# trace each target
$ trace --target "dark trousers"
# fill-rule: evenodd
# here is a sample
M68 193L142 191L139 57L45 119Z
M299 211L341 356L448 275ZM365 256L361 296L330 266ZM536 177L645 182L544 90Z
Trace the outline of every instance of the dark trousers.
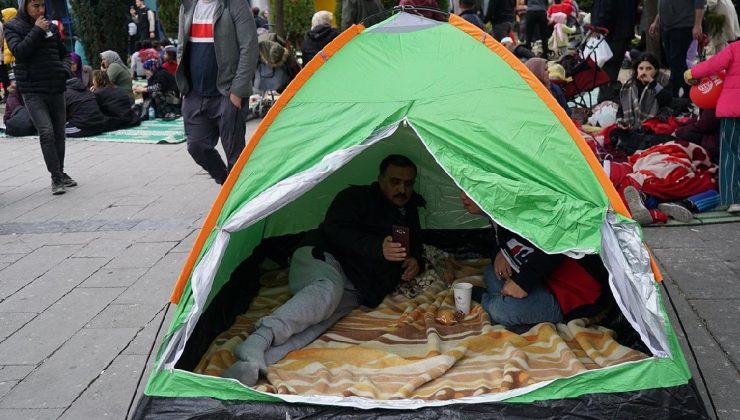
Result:
M613 54L612 58L610 59L604 64L603 69L607 74L611 81L617 81L624 57L630 42L629 38L619 40L608 40L608 44ZM618 100L621 84L613 83L615 84L604 85L600 87L598 98L599 104L605 100Z
M684 97L688 97L689 89L688 85L685 83L683 75L688 68L686 62L688 49L693 39L692 28L675 28L662 32L661 36L670 70L670 80L672 85L674 97L678 97L679 89L683 87L684 93Z
M243 106L241 110L237 109L226 96L202 97L192 92L183 98L182 112L187 140L188 151L195 161L210 174L215 181L220 184L224 183L229 171L234 165L245 146L246 118L247 108ZM228 161L225 164L219 154L215 149L219 136Z
M492 33L497 41L501 41L505 37L509 36L513 26L512 22L499 22L501 23L492 24Z
M534 41L534 34L536 30L542 43L543 53L543 57L547 58L549 53L548 44L548 39L550 35L547 16L545 11L528 11L526 14L526 47L531 50L531 46Z
M54 179L60 178L64 169L65 143L65 131L66 115L64 93L55 94L22 94L23 98L31 119L38 133L43 156L48 170Z

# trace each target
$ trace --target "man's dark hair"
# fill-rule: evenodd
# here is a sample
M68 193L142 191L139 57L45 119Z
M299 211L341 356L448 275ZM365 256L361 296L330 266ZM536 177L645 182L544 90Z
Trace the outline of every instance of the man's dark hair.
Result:
M413 168L415 172L417 172L417 168L415 164L407 157L403 155L397 154L391 154L382 160L379 166L379 171L380 175L384 175L386 170L387 170L388 166L392 165L400 167L409 168Z

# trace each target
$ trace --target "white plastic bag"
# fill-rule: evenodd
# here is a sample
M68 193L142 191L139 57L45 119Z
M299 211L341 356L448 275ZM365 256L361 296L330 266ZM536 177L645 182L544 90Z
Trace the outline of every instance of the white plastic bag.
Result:
M584 58L590 58L595 61L598 66L601 67L613 57L613 53L605 39L602 35L590 36L582 53Z

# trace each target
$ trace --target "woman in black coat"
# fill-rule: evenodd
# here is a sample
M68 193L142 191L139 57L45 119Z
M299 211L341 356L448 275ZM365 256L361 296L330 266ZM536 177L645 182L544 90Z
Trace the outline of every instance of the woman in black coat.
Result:
M306 33L301 47L303 62L304 66L322 49L340 33L331 26L333 16L331 12L325 11L317 11L312 18L312 25L311 30Z
M85 137L94 136L103 133L106 129L108 125L108 118L101 112L94 94L77 78L67 80L66 90L64 94L67 120L65 130L67 137Z
M138 113L133 108L133 103L128 95L122 91L110 81L105 71L97 70L93 70L92 77L93 86L91 90L93 91L99 107L102 113L108 117L108 126L105 131L109 131L136 126L140 124Z

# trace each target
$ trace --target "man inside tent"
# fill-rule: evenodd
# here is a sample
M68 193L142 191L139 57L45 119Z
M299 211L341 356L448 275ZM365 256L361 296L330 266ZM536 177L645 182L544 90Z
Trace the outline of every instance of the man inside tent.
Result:
M317 229L308 233L292 256L289 274L289 286L293 294L291 299L257 322L255 332L234 350L239 360L222 375L237 379L249 386L255 385L260 372L265 374L267 365L275 363L291 351L307 345L340 319L362 304L374 308L402 281L409 281L419 273L422 249L418 208L425 205L423 198L413 190L418 169L410 159L401 155L389 155L381 162L377 182L367 186L351 186L337 194L326 213L324 221ZM393 242L392 231L400 226L408 228L408 250L400 242Z
M547 254L522 237L492 222L496 235L497 248L492 251L493 263L488 266L484 274L485 290L474 290L474 299L479 300L493 322L511 328L546 322L558 323L566 320L593 315L604 307L605 300L609 298L607 285L608 273L598 255L587 255L578 260L559 254ZM466 210L472 214L485 215L482 209L462 191L461 200Z

